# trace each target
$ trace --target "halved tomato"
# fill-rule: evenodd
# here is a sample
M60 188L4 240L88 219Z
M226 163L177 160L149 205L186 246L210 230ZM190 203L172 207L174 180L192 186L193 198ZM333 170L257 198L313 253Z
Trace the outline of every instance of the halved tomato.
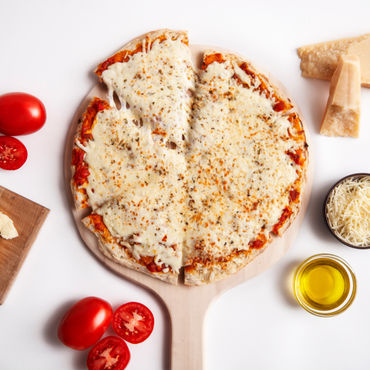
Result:
M94 345L94 346L90 351L87 358L87 366L89 370L121 370L125 369L130 359L130 352L128 348L126 343L120 338L115 336L107 336Z
M0 136L0 168L8 170L15 170L21 167L26 161L28 155L26 147L17 139L10 136Z
M121 337L127 341L134 344L143 342L145 340L149 337L153 330L154 324L154 318L152 313L147 307L140 303L134 302L129 302L119 307L113 314L112 325L114 331Z

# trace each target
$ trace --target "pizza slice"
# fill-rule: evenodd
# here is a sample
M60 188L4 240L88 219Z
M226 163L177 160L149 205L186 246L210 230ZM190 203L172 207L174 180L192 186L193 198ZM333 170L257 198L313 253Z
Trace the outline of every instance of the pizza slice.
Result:
M234 55L218 53L210 51L204 55L202 70L196 88L189 150L187 154L188 174L187 192L189 209L184 251L185 284L194 285L217 281L237 271L247 264L271 242L272 236L281 234L295 216L299 208L307 158L307 147L304 132L298 115L293 108L293 104L248 63Z
M92 213L83 220L84 225L97 235L102 252L122 264L149 273L164 280L175 282L182 260L183 220L180 215L185 196L182 182L183 174L186 170L185 158L173 150L158 144L155 140L150 125L143 123L131 110L125 109L117 110L102 99L94 98L88 107L79 126L74 142L72 166L72 188L77 208L90 208Z
M133 196L122 197L118 199L113 198L82 220L83 224L98 237L100 249L104 255L122 265L150 275L173 284L177 283L179 271L182 266L182 222L175 209L176 203L169 207L163 202L167 201L156 191L155 186L151 186L151 199L137 193Z
M166 30L159 30L145 35L134 40L98 66L96 73L108 88L108 93L112 105L114 101L114 96L118 97L120 104L129 108L141 117L144 122L150 125L155 136L155 140L166 145L170 148L183 148L189 129L189 120L195 76L186 32Z
M152 274L167 281L175 282L182 259L183 220L181 208L185 203L183 179L186 168L184 150L188 134L192 95L195 77L186 33L166 30L149 33L133 41L98 67L96 73L109 88L108 101L95 98L88 107L79 125L74 142L72 165L72 188L77 209L91 207L91 214L82 222L97 235L102 250L120 263Z

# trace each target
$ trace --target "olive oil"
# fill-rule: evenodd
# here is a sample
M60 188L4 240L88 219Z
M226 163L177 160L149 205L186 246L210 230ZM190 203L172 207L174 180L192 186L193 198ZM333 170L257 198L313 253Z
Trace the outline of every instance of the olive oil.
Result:
M295 278L295 283L294 287L297 300L305 309L312 313L320 315L327 315L333 313L338 309L342 312L348 301L348 305L352 302L356 289L354 275L345 262L337 257L329 255L318 255L312 257L304 262L298 269Z

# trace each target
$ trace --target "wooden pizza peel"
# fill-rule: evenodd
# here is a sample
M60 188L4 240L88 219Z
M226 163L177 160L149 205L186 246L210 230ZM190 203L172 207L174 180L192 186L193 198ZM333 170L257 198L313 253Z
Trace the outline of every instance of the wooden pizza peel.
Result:
M94 96L107 99L107 90L103 84L98 84L90 91L81 104L72 121L66 141L65 164L65 175L67 190L70 195L70 203L76 224L82 239L95 256L106 266L124 278L148 290L160 299L168 311L171 322L171 332L170 369L175 370L200 370L204 368L203 344L203 328L205 315L211 302L222 293L246 281L264 271L278 261L286 252L293 242L303 220L308 204L311 192L313 176L313 162L312 151L307 127L305 126L306 135L309 146L309 164L307 172L307 179L302 199L302 206L296 218L281 238L275 238L269 246L249 264L237 273L226 279L203 286L188 287L179 281L178 285L172 285L120 265L108 258L100 251L96 237L82 225L81 219L88 214L89 210L78 210L74 208L70 187L71 172L70 168L73 139L80 118L86 109L89 103ZM208 49L225 52L225 50L217 47L200 45L190 45L195 67L199 66L204 51ZM268 76L270 80L285 93L285 89L279 82Z

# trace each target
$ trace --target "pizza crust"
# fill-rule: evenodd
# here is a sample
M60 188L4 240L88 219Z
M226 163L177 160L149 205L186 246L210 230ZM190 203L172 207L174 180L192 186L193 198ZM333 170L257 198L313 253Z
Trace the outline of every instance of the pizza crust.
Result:
M101 234L96 229L93 224L88 217L81 219L84 226L89 230L97 237L98 241L98 245L99 249L103 255L119 264L131 269L138 271L156 278L166 282L172 284L176 285L178 280L178 274L174 273L162 273L150 272L147 267L139 263L131 256L127 252L123 247L113 241L109 242L104 239ZM110 252L114 248L120 249L122 254L120 259L118 258Z
M168 35L172 38L177 39L182 39L186 43L188 43L188 36L186 31L176 31L168 29L160 29L158 30L149 32L142 35L134 39L125 45L115 53L113 55L111 58L123 51L135 51L139 45L145 45L146 42L156 40L164 35ZM102 68L106 60L101 63L97 67L94 72L101 78Z
M236 273L243 268L253 261L257 256L264 252L267 246L263 247L264 248L250 250L248 254L239 256L235 258L233 258L226 262L205 266L201 264L196 264L190 268L185 267L184 276L184 284L190 286L195 286L212 283L226 278Z

